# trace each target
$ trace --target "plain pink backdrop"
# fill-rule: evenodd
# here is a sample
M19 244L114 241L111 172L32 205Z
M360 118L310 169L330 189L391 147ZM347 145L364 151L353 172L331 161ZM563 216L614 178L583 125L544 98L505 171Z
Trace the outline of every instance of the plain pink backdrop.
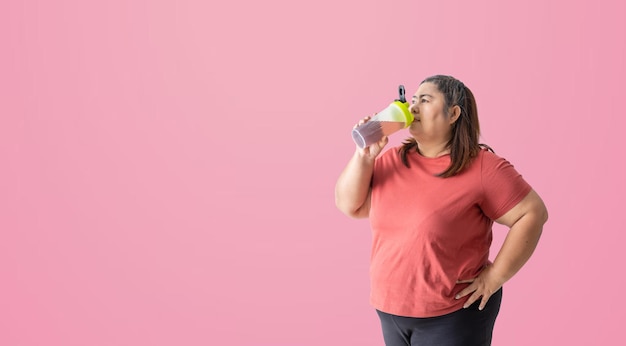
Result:
M2 1L0 5L0 345L16 346L127 345L383 345L377 317L369 302L368 268L370 237L367 220L351 220L334 209L334 182L355 148L349 133L355 121L382 108L396 96L397 84L404 84L411 95L424 77L439 73L455 75L476 93L485 143L510 160L544 199L551 214L535 256L505 287L504 300L494 337L494 345L623 345L625 239L623 216L626 183L623 97L626 73L626 7L623 1L327 1L76 1ZM495 227L494 255L507 230ZM407 134L395 134L391 144L398 144Z

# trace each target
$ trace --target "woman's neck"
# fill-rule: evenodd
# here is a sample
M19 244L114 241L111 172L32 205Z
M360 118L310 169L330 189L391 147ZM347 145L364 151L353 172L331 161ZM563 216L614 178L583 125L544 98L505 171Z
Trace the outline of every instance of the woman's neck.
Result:
M434 158L445 155L450 153L449 147L448 147L447 143L443 143L434 145L428 145L417 142L417 152L423 156L430 158Z

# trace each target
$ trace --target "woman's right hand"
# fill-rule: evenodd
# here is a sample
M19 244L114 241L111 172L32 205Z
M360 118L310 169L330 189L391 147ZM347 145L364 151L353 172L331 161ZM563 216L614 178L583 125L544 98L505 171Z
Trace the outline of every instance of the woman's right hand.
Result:
M381 140L366 147L362 149L357 146L357 150L362 157L373 160L381 153L384 147L388 142L388 136L382 136ZM360 122L353 127L355 128L365 123L372 118L368 116L358 121Z

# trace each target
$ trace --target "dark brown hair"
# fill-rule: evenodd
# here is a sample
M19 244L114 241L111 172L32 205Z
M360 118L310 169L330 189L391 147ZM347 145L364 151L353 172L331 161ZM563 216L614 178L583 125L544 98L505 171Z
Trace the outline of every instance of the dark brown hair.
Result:
M491 148L478 142L480 130L476 103L473 93L462 82L451 76L440 75L436 75L427 78L420 83L433 83L444 96L444 109L447 113L451 107L458 105L461 110L461 114L452 127L452 135L450 141L446 144L450 151L451 162L449 167L444 171L436 175L443 178L454 176L464 170L478 154L483 146L492 151ZM398 151L405 166L410 167L407 158L407 153L411 150L417 150L417 141L413 138L409 138L403 144Z

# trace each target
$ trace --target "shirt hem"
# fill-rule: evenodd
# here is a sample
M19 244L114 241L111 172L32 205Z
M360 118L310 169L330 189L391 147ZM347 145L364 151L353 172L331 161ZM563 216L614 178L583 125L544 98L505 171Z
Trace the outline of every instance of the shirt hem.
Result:
M430 310L407 310L390 307L387 307L381 304L377 304L370 301L370 305L375 308L375 309L388 314L404 317L419 318L425 318L438 317L442 316L461 310L465 301L466 300L462 299L455 304L447 308L434 311Z

